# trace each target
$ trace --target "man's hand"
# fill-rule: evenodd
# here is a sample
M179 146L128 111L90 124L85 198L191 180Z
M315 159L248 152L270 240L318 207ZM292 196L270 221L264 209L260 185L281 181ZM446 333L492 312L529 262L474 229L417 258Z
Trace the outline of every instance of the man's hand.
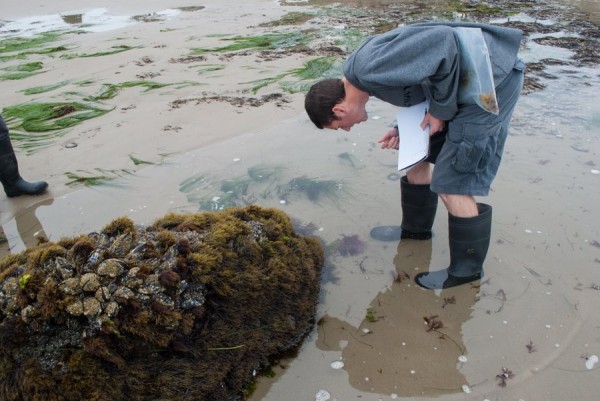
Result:
M392 128L384 134L384 136L378 141L380 144L382 149L398 149L399 145L399 133L397 128Z
M425 116L421 124L421 128L424 130L428 124L430 128L430 133L429 131L430 136L438 132L442 131L445 127L445 121L439 119L433 116L428 112Z

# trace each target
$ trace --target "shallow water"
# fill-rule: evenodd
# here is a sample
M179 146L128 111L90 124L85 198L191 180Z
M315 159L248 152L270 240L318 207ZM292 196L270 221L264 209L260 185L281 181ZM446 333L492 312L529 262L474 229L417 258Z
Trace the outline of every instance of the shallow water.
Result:
M162 165L149 167L108 187L85 188L20 210L2 226L13 252L21 250L42 229L50 240L98 229L113 218L128 214L139 224L147 224L168 211L195 212L206 198L218 206L226 194L221 190L223 181L248 177L248 168L266 165L282 170L268 182L251 183L242 200L279 208L299 220L316 225L317 233L327 244L354 233L366 243L366 252L348 258L334 253L327 261L317 319L321 319L294 359L282 362L275 380L262 380L252 400L312 400L320 389L328 390L332 400L385 400L417 396L450 400L590 400L600 391L596 368L585 367L590 355L600 355L598 269L600 262L600 213L596 202L600 197L600 106L597 100L600 77L596 67L553 66L545 70L560 79L545 79L546 89L522 97L516 109L503 163L490 196L481 200L494 206L492 240L485 267L486 276L480 288L465 286L448 291L426 292L415 287L409 278L396 283L395 276L444 267L448 262L446 212L440 205L431 241L420 243L387 243L370 240L368 233L373 226L400 223L400 194L395 167L395 152L378 150L376 141L389 125L394 109L376 100L369 102L370 121L355 127L351 133L319 131L301 114L266 130L252 131L238 138L169 158ZM333 196L310 200L305 194L282 191L291 179L300 177L337 181L339 185ZM569 51L529 42L522 53L526 62L571 56ZM423 317L437 315L445 327L428 332ZM506 387L499 386L503 367L515 375L505 379ZM369 308L375 310L376 322L365 317ZM344 369L332 369L333 361L344 361ZM598 2L577 2L592 7ZM201 177L194 186L188 180Z

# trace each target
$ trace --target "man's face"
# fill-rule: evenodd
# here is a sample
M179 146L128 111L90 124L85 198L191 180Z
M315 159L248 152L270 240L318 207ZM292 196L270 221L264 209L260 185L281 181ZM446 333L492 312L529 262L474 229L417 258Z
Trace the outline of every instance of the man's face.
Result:
M365 107L365 103L361 102L356 102L353 104L345 100L344 101L334 106L333 111L338 119L333 121L327 126L325 128L337 130L337 129L341 129L345 131L350 131L353 126L367 120L368 116Z

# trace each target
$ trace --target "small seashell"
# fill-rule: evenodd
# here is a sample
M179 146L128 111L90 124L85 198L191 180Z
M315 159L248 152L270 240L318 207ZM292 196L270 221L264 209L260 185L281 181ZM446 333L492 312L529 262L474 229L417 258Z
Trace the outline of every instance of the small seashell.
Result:
M340 369L344 367L344 363L341 361L335 361L331 363L331 367L334 369Z
M114 278L122 274L124 269L122 263L117 259L107 259L100 263L97 270L99 276L106 276L112 278Z
M463 355L462 355L458 357L458 360L463 363L467 362L467 357Z
M148 295L161 293L163 288L160 284L158 280L158 274L153 274L146 277L142 286L138 289L138 293Z
M91 265L95 265L96 264L101 260L102 256L99 252L95 251L89 256L88 261Z
M593 174L600 174L600 170L592 169L590 172Z
M593 368L594 366L599 360L598 356L594 355L591 355L591 356L587 358L585 365L588 370L594 369Z
M81 287L84 291L89 292L96 292L96 291L100 286L98 275L94 273L87 273L82 275L80 281Z
M94 298L90 297L89 298L85 298L83 301L83 315L88 316L95 316L99 315L102 311L100 303Z
M134 292L130 289L126 287L118 287L115 291L113 295L117 302L121 303L125 303L127 300L132 298L135 296Z
M110 299L110 292L107 286L102 286L97 289L97 290L94 295L97 301L101 303L105 303L109 301Z
M471 391L469 387L470 386L464 385L462 387L463 392L467 394L471 393Z
M75 277L73 278L69 278L59 284L59 288L64 294L71 295L76 295L80 293L82 289L80 283L80 278Z
M59 274L63 280L70 278L74 275L74 269L72 265L63 257L58 256L60 257L56 257L55 262L55 269Z
M64 147L67 148L74 148L78 146L77 143L73 142L70 142L66 143Z
M315 401L326 401L330 399L331 397L330 393L327 390L321 389L316 393L315 397Z
M65 310L70 314L74 316L79 316L83 314L83 302L79 300L76 301L66 306Z
M119 308L119 305L114 301L110 301L106 306L103 311L106 315L110 318L114 317L118 312Z

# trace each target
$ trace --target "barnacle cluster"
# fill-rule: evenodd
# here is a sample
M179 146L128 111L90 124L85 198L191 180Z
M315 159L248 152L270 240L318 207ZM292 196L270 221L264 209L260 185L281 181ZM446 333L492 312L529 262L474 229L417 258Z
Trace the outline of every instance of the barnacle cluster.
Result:
M253 373L268 365L281 353L297 346L312 326L319 287L319 275L323 262L323 249L316 239L297 236L287 215L277 210L252 206L195 214L169 214L147 227L137 227L127 218L116 219L98 232L46 243L0 260L0 394L11 400L50 400L60 393L65 400L81 399L82 394L98 394L101 399L154 399L167 395L175 400L184 392L196 400L225 399L214 395L239 396L253 379ZM162 383L160 388L145 385L153 381ZM103 386L103 380L110 380L113 386Z

